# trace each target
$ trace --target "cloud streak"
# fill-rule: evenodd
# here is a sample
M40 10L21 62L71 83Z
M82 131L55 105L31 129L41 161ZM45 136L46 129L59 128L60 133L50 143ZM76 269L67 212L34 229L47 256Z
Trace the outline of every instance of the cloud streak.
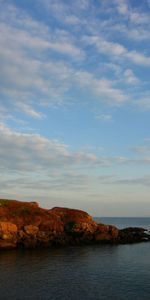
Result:
M93 168L105 167L107 168L113 165L140 164L146 164L150 163L150 157L147 156L130 158L122 156L112 157L102 157L95 155L97 154L82 151L78 151L74 152L69 150L69 146L58 141L49 139L38 134L32 133L22 133L18 131L11 130L10 128L5 126L4 124L0 124L1 143L0 154L0 166L1 170L16 171L28 172L45 171L46 173L53 169L53 170L65 167L69 168L78 167L88 167L93 166Z
M32 118L41 119L44 117L45 106L54 107L64 106L69 102L76 104L76 98L75 94L80 88L90 101L97 104L97 106L119 106L129 104L133 102L140 108L144 107L148 109L148 100L143 99L139 99L139 92L135 89L130 97L130 85L137 87L139 83L142 90L142 80L138 77L134 71L134 65L146 68L150 65L150 58L147 53L133 49L129 49L125 43L121 43L115 39L112 33L118 30L124 34L127 29L124 24L118 24L115 18L112 24L112 18L104 19L97 18L96 8L93 2L84 1L77 1L70 5L63 1L44 1L41 7L49 19L51 17L57 20L55 26L45 20L40 21L24 10L12 4L2 3L2 9L0 14L1 30L0 40L1 70L2 75L1 80L1 104L7 111L7 107L11 106L12 112L20 111ZM99 14L111 11L111 9L117 10L120 15L126 17L130 15L130 22L139 24L138 20L144 23L144 19L147 20L145 15L139 16L138 12L132 11L126 1L113 1L109 8L106 2L103 9L104 2L99 7ZM137 28L132 27L128 32L130 33ZM110 30L110 34L108 34L108 25ZM133 63L133 68L129 65ZM134 101L138 98L139 101Z
M83 39L83 41L87 44L95 46L98 52L102 53L106 55L109 55L116 58L127 59L131 61L132 63L143 66L150 66L150 57L143 54L134 50L129 50L124 46L122 44L105 40L103 37L95 35L96 36L93 35L89 36L85 36Z
M14 131L2 124L0 125L1 141L1 147L0 151L1 157L1 169L13 170L22 171L36 171L45 170L46 172L53 169L65 166L69 167L78 164L94 164L97 160L97 156L91 153L77 152L73 152L69 151L68 146L55 140L51 140L42 136L38 134L22 133Z

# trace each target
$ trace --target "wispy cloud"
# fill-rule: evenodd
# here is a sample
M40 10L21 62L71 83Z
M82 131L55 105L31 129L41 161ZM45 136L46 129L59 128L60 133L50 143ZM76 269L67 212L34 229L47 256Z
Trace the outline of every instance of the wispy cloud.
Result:
M1 169L24 171L41 170L47 170L57 168L65 166L69 167L77 164L89 164L97 162L99 160L95 154L83 152L71 152L66 144L61 143L55 140L51 140L42 136L38 134L23 133L14 131L2 124L0 125L1 141L1 147L0 151L1 157ZM104 164L103 159L98 163ZM10 154L10 149L13 150Z
M116 87L114 87L115 83L113 81L105 79L104 78L100 79L97 78L91 73L83 71L78 71L77 73L76 71L75 78L76 80L80 86L87 88L90 90L92 90L93 93L98 96L102 99L104 98L107 103L112 105L115 104L115 105L120 104L125 101L127 100L127 96L125 95L123 91Z
M96 114L96 119L101 121L108 122L108 121L112 121L112 115L108 114L98 114L97 116Z
M117 6L116 7L118 11L121 15L123 15L127 16L129 13L129 7L127 1L123 0L117 1L119 0L116 0L114 1Z
M146 175L146 176L136 178L120 179L112 181L112 184L127 185L140 185L148 187L150 186L150 175Z
M48 18L52 17L57 19L55 26L51 26L46 20L40 21L32 16L24 10L14 5L2 2L3 8L0 13L1 29L1 46L0 50L1 58L1 73L4 75L1 77L2 105L6 108L11 105L12 111L21 111L33 118L42 119L44 115L43 112L45 105L54 107L65 104L71 101L76 103L75 89L81 89L88 94L93 102L97 101L97 105L104 105L119 106L123 104L134 102L140 107L145 109L149 107L148 100L144 99L137 100L137 90L132 91L132 99L126 86L142 84L143 80L137 76L130 64L147 68L150 64L150 58L148 53L132 49L128 49L126 41L122 44L111 35L114 30L118 30L117 26L129 32L136 30L133 26L130 31L124 24L117 23L116 17L112 23L112 18L104 19L98 18L94 3L86 0L78 1L70 5L64 1L45 1L41 7ZM106 12L115 8L123 16L131 16L134 12L134 18L138 16L138 12L132 11L130 5L125 1L113 1L110 6L105 1L105 6ZM102 2L99 6L99 12L101 15L101 9L105 13ZM141 18L147 18L142 13ZM121 80L127 85L120 84ZM108 34L108 25L110 29L110 34ZM72 30L71 24L76 27ZM146 30L142 26L140 30ZM65 24L60 26L59 22ZM41 5L41 1L37 2Z
M149 148L139 148L134 151L135 155L133 157L121 156L104 156L98 155L91 151L81 150L72 151L69 146L62 142L34 133L24 133L18 130L13 130L1 123L0 128L1 143L0 152L0 167L2 175L0 186L2 196L7 197L23 198L35 199L35 196L49 199L55 203L56 201L66 203L70 197L71 191L71 199L75 201L75 197L81 198L90 195L96 191L99 199L100 191L104 193L104 199L106 196L106 186L108 191L108 186L113 189L113 186L144 186L149 187L150 179L148 175L144 175L140 177L131 176L127 177L123 172L128 166L137 166L144 165L149 169L150 159L148 154ZM122 167L122 174L117 173L117 166Z
M0 166L2 170L4 169L10 171L16 170L25 172L28 171L34 171L39 170L47 172L52 169L59 169L60 167L64 167L83 166L87 167L91 165L95 168L96 167L111 167L112 165L137 164L146 164L150 163L150 157L146 156L140 157L133 157L133 158L122 156L107 157L103 156L99 156L94 153L90 152L80 151L70 151L69 146L56 140L49 139L38 134L34 133L24 133L17 131L13 130L1 123L0 125L1 143L0 153L1 155L1 162ZM139 148L145 150L150 148ZM143 153L142 150L138 152Z
M6 6L7 10L2 14L1 19L1 69L3 76L1 79L3 106L6 102L4 97L7 96L7 101L15 108L20 110L34 118L42 118L42 113L39 105L43 104L54 105L59 105L64 98L70 87L76 84L84 89L88 88L91 93L98 96L103 100L105 96L109 101L105 103L121 103L127 99L122 91L115 87L113 82L104 78L97 78L93 73L86 71L78 70L68 62L66 63L62 57L56 60L53 56L53 51L62 55L66 55L70 57L74 60L82 60L85 56L85 51L80 47L75 45L71 36L67 31L56 29L54 35L46 25L34 20L26 14L13 6ZM36 102L36 108L34 107Z
M1 86L3 106L6 103L5 96L7 96L7 101L19 109L33 117L41 118L42 113L36 109L41 109L37 106L43 102L48 102L55 105L61 102L61 99L68 83L68 79L70 75L70 70L64 60L66 56L70 59L76 60L80 60L84 59L85 55L84 51L80 47L76 46L71 36L64 30L60 30L56 29L53 33L50 28L42 22L36 21L24 12L11 5L6 5L5 10L2 10L0 15L1 19L1 34L0 39L1 45L0 50L1 62L1 72L3 75L0 82ZM53 56L58 53L61 57L57 62ZM34 107L36 102L36 108Z
M143 155L149 155L150 157L150 146L146 145L142 146L138 146L131 148L137 153Z
M143 190L146 190L145 199L148 199L150 153L148 141L145 145L143 135L148 137L148 116L150 105L149 80L150 76L149 70L150 62L149 42L150 36L150 17L148 13L149 1L143 1L114 0L110 1L78 0L74 1L56 0L18 1L0 1L0 65L1 71L0 86L1 90L0 103L0 138L1 193L6 196L25 197L29 198L34 195L47 199L63 200L63 204L70 203L70 191L72 204L77 199L83 199L87 206L91 206L91 195L95 195L97 205L100 205L99 194L105 200L113 203L113 198L120 202L120 196L124 195L124 206L127 200L126 195L131 202L130 189L140 198ZM137 145L131 149L131 139ZM142 139L144 144L139 144Z
M139 81L137 77L136 77L131 69L126 69L124 72L124 79L127 83L131 84L135 84L139 83Z
M83 41L87 44L95 46L98 52L108 55L122 59L127 59L134 63L138 65L149 66L150 64L150 57L145 55L145 54L138 52L135 50L129 50L123 45L119 43L108 41L103 38L103 37L95 35L96 36L91 36L85 36L83 39Z
M150 18L149 14L145 12L140 11L138 8L133 8L130 2L126 0L115 0L113 1L115 5L118 12L131 22L135 24L149 24Z

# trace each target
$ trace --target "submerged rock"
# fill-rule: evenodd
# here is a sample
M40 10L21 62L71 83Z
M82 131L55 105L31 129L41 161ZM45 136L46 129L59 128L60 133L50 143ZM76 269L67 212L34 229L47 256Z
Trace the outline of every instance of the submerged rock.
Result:
M70 245L83 244L106 243L114 244L123 243L130 243L150 241L150 234L144 228L133 228L131 227L120 230L114 226L110 225L96 223L89 214L81 210L72 209L60 207L56 207L49 210L38 207L40 206L35 202L21 202L14 200L0 200L0 249L23 247L27 248L46 247L57 245Z

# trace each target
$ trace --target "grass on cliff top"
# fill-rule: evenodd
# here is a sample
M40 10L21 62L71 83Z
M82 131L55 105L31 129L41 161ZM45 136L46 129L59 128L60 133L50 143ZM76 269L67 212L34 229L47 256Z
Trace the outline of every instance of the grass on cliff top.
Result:
M7 206L10 202L10 200L4 199L0 199L0 206Z

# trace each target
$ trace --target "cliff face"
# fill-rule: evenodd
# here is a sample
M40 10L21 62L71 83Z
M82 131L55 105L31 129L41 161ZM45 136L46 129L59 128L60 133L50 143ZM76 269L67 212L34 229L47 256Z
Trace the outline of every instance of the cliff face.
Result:
M78 244L101 243L117 243L138 242L150 240L149 236L144 229L138 228L128 228L123 230L119 230L114 226L110 225L98 224L94 221L90 215L83 211L73 209L56 207L49 210L47 209L40 208L36 202L21 202L14 200L0 200L0 248L11 248L24 247L28 248L39 247L49 247L55 245L73 245Z

